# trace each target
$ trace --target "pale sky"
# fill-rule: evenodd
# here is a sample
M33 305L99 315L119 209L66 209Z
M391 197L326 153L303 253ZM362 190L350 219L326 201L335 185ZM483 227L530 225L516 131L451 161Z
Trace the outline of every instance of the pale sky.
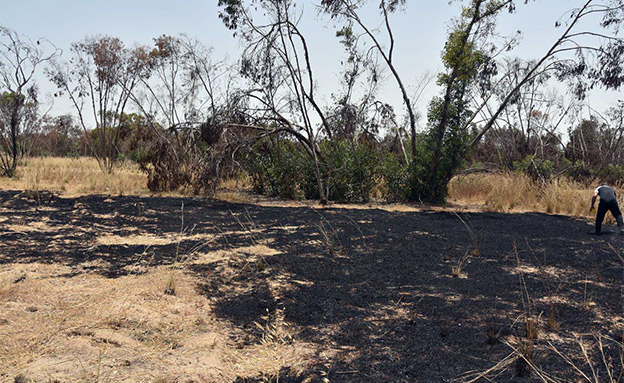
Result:
M69 60L69 45L90 35L108 35L119 37L129 46L136 44L152 44L152 38L165 34L172 35L183 33L196 38L214 48L215 60L229 56L231 64L237 59L239 50L238 40L223 25L218 17L217 1L177 0L109 0L105 1L85 0L0 0L0 24L34 39L44 36L64 51L63 60ZM441 69L440 53L445 41L450 20L458 15L461 2L444 0L414 1L407 2L405 11L393 14L391 20L396 38L395 58L397 67L408 87L413 87L425 72L435 72ZM526 59L537 58L544 53L560 31L554 28L554 23L568 8L582 4L582 0L538 0L525 5L518 0L518 13L501 16L498 28L505 34L518 30L524 31L522 43L513 54ZM336 29L327 16L319 15L316 9L317 2L304 1L299 3L305 9L302 27L311 47L314 70L318 85L318 93L329 99L329 94L336 89L340 67L340 60L346 56L334 35ZM601 112L624 97L620 92L593 91L588 100L592 106ZM402 110L400 94L393 79L390 78L379 97L396 105L397 110ZM439 91L432 82L421 100L419 109L424 115L429 99ZM370 25L378 26L381 20L374 6L362 14ZM53 87L41 73L38 83L42 92L53 92ZM62 112L63 102L57 101L58 114L69 112L70 108Z

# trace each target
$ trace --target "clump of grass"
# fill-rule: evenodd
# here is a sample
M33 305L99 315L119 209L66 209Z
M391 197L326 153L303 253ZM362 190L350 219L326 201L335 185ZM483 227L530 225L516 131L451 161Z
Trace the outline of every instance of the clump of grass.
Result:
M501 341L501 337L505 331L504 326L498 322L494 314L491 319L487 322L486 326L487 344L493 345L497 344Z
M493 324L489 324L491 325L488 325L486 330L487 336L487 343L492 345L498 343L500 338L501 333L501 329L497 326Z
M293 339L288 330L289 325L284 318L284 311L279 309L272 315L268 309L266 309L266 314L261 317L261 322L253 322L260 336L260 343L264 345L292 344Z
M487 209L494 211L535 211L556 214L563 214L581 216L590 216L586 208L588 197L592 195L593 188L563 177L559 177L551 180L545 184L539 181L535 181L523 174L514 172L486 174L475 174L455 177L449 184L449 199L456 203L485 205Z
M321 237L322 242L324 246L328 249L329 253L333 255L336 254L343 255L345 254L345 250L340 241L338 233L336 229L331 224L324 216L317 212L321 219L319 224L315 224Z
M472 258L479 255L478 249L469 250L465 251L463 255L458 258L456 265L451 266L451 272L453 276L459 278L463 278L467 277L464 271L465 266L469 263Z
M440 337L441 337L445 338L448 334L448 325L446 321L444 321L440 323L439 333Z
M176 295L175 279L175 275L172 271L169 276L167 280L166 286L164 292L165 294L170 295Z
M537 339L539 335L540 331L539 326L539 322L538 318L527 317L525 321L525 335L526 339L533 341Z
M463 255L459 257L456 264L451 267L451 272L454 277L467 277L463 271L466 265L470 262L472 258L480 256L480 250L479 246L478 239L469 221L466 217L462 218L458 213L454 213L459 219L465 227L469 234L472 242L471 246L465 251Z
M294 340L291 335L290 324L285 321L284 310L279 308L272 312L266 309L266 314L261 316L258 321L253 322L261 346L256 356L260 356L263 360L259 369L260 373L260 381L267 383L279 383L283 372L283 368L285 364L285 350L293 344ZM287 376L284 380L290 381Z
M550 330L555 331L559 331L560 327L560 323L558 319L558 312L555 306L554 305L550 305L547 318L547 328Z
M183 270L187 262L191 259L193 255L201 251L205 247L213 241L213 239L198 242L189 247L183 246L182 241L187 235L192 235L195 228L195 225L189 228L185 227L184 218L184 202L181 203L181 220L180 229L176 243L174 262L171 266L171 269L165 286L164 293L168 295L176 295L176 278L178 273Z
M591 303L587 290L588 279L585 279L584 284L583 294L583 298L581 304L581 308L585 311L589 311L591 306Z
M515 351L517 355L515 366L516 375L520 377L525 377L529 376L535 365L535 360L534 345L538 338L539 334L539 316L534 316L534 305L529 293L525 278L523 273L519 271L520 294L523 311L524 325L524 336L519 347ZM514 243L514 252L518 269L520 269L521 265L520 257L517 246Z
M504 326L500 322L499 318L497 314L499 313L498 308L498 300L494 305L493 310L488 320L486 320L486 327L487 343L491 345L496 344L500 342L500 338L503 333Z

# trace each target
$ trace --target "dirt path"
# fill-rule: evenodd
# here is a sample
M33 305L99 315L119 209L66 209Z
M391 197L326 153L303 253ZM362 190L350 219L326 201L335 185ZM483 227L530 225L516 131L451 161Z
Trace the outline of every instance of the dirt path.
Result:
M602 363L595 336L604 336L606 358L615 357L612 369L618 368L617 340L623 341L624 235L593 236L591 223L566 217L531 213L521 214L473 213L458 215L451 212L390 212L379 209L314 209L306 207L266 207L198 199L95 196L54 200L41 204L18 197L16 192L0 192L0 268L7 276L0 288L0 338L13 333L17 309L23 317L25 308L17 305L20 286L33 278L18 281L26 265L54 265L64 268L54 276L71 285L90 275L102 279L102 283L141 278L157 269L169 274L173 263L180 269L180 291L188 290L186 304L200 309L208 325L186 328L170 359L161 355L166 365L175 366L183 362L199 366L192 375L163 374L176 381L226 381L251 382L275 379L279 370L280 382L317 382L324 378L331 382L449 382L462 377L467 380L496 365L518 348L534 367L555 379L570 380L578 375L554 349L591 374L577 341L585 342L598 366ZM37 368L51 356L44 350L27 362L10 355L12 350L0 347L0 363L7 363L6 382L21 372L37 377ZM193 342L210 333L223 344L213 364L191 359ZM521 377L530 368L517 361L500 365L497 381L543 381L535 371ZM109 366L133 381L154 381L154 362L145 359L143 371L139 364ZM243 365L272 346L273 353L265 361L273 372L262 375L262 366L236 368L236 363ZM147 342L128 330L117 343L130 350ZM166 305L175 304L164 290L168 278L162 277L156 295ZM178 314L179 325L197 320L195 311L187 318ZM291 356L272 364L267 361L287 354ZM96 340L97 331L83 337Z

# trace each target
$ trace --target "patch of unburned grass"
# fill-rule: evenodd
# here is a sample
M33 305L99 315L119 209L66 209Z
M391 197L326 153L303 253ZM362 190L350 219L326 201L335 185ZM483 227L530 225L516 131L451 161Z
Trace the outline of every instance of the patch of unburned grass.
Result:
M0 188L18 190L50 190L65 195L104 194L119 195L145 195L150 193L147 187L147 175L141 171L136 164L128 162L119 163L112 174L105 173L99 167L96 160L88 157L72 158L39 157L26 159L18 166L16 176L12 178L0 178Z
M485 206L486 210L501 212L523 212L530 211L577 216L593 217L595 213L589 213L589 204L595 188L564 178L555 179L545 185L523 174L517 173L501 173L497 174L476 174L454 177L449 186L449 200L454 203L472 205L476 204ZM610 223L613 219L608 215L607 219Z

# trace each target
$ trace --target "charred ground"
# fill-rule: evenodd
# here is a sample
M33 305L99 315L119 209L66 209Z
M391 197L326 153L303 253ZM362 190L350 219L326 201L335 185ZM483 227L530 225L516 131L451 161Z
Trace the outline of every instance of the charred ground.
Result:
M243 350L263 342L257 323L268 312L268 321L277 316L290 326L284 344L303 344L310 351L296 363L280 367L280 382L320 381L323 377L332 382L445 382L460 379L468 380L502 362L511 354L514 361L492 371L498 381L543 381L538 372L522 364L523 359L554 379L571 380L579 375L555 349L588 374L592 372L579 348L579 341L588 343L595 366L604 364L598 351L590 349L598 339L605 339L604 349L614 371L619 372L623 324L624 237L611 233L597 238L589 221L547 214L459 213L429 210L402 212L373 208L356 209L264 206L189 198L108 196L57 198L45 202L26 199L21 193L4 191L0 193L0 264L6 266L33 263L63 264L67 280L86 274L96 274L111 279L148 272L151 268L174 264L196 281L194 289L211 303L207 315L229 326L229 345ZM266 376L227 374L229 381L246 382L262 381ZM223 254L205 262L193 262L204 253ZM11 320L0 321L0 333L10 330ZM536 333L530 335L526 323L535 323ZM207 381L223 381L206 371ZM252 251L259 246L271 251Z

